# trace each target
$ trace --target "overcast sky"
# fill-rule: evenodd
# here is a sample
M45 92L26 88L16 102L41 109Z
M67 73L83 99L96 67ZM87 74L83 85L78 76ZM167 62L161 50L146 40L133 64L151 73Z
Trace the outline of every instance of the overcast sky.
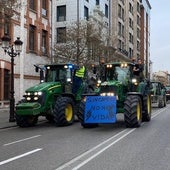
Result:
M168 71L170 74L170 0L149 0L150 3L152 8L151 11L151 27L150 25L151 32L150 30L151 38L151 49L150 47L151 53L151 60L153 63L153 72L161 70L162 71Z

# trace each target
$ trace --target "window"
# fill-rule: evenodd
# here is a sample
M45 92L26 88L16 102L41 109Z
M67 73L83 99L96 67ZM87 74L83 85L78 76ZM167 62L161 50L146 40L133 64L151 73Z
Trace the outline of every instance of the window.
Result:
M140 43L141 42L137 41L137 50L140 51Z
M105 17L109 18L108 17L109 15L108 16L109 11L108 6L109 5L105 4Z
M133 29L133 21L130 17L129 20L129 27Z
M118 35L124 37L124 25L122 25L119 21L118 26Z
M41 49L43 54L46 54L47 52L47 31L43 30L42 31L42 36Z
M118 26L118 35L121 35L121 23L119 21Z
M32 25L30 25L29 30L29 49L30 51L34 51L35 49L35 29L36 27Z
M137 10L140 14L140 5L138 1L137 4Z
M5 15L4 28L4 33L10 35L10 21L6 15Z
M138 14L137 17L137 24L140 25L140 18Z
M57 20L58 22L65 21L66 21L66 6L65 5L63 6L57 6Z
M133 49L131 48L129 48L129 57L132 57L133 55Z
M46 0L42 0L42 14L43 16L47 16L47 7Z
M131 3L129 3L129 10L133 15L133 7Z
M87 7L85 5L84 8L84 16L87 21L89 18L89 11Z
M137 28L137 38L141 39L140 38L140 30L141 29Z
M64 27L60 27L62 28L57 28L57 43L65 43L66 41L66 28Z
M118 15L120 19L121 17L121 5L119 3L118 8Z
M124 20L124 10L120 4L118 6L118 15L120 19Z
M98 1L100 0L96 0L96 5L99 5L100 2Z
M133 44L133 36L130 32L129 35L129 42Z
M30 0L29 3L29 5L30 9L35 10L36 8L36 3L35 5L36 1L37 0Z

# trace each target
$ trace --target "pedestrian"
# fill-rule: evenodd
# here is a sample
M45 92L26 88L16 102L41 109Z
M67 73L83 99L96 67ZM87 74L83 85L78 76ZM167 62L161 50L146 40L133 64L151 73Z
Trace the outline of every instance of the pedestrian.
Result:
M84 65L83 66L83 62L80 62L79 65L80 66L76 69L73 81L73 87L72 91L75 95L76 94L82 85L83 84L83 80L85 76L86 72L86 69Z

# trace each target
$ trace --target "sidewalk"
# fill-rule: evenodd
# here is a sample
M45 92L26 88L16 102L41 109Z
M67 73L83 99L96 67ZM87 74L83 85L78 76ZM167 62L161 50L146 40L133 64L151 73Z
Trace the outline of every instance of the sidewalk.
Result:
M9 108L5 108L3 109L4 108L0 109L0 129L3 129L9 127L13 127L17 126L16 123L17 122L9 122Z

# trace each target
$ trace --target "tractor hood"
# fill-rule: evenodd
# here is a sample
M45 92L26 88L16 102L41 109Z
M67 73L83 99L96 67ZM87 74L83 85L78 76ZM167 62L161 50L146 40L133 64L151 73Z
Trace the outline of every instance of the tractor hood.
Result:
M27 89L26 92L33 92L42 91L49 90L59 87L61 87L61 83L59 82L45 82L34 86Z
M118 99L118 94L120 90L121 88L122 90L122 84L123 86L122 82L117 81L113 80L114 81L109 81L101 83L100 88L100 95L103 96L116 96Z

